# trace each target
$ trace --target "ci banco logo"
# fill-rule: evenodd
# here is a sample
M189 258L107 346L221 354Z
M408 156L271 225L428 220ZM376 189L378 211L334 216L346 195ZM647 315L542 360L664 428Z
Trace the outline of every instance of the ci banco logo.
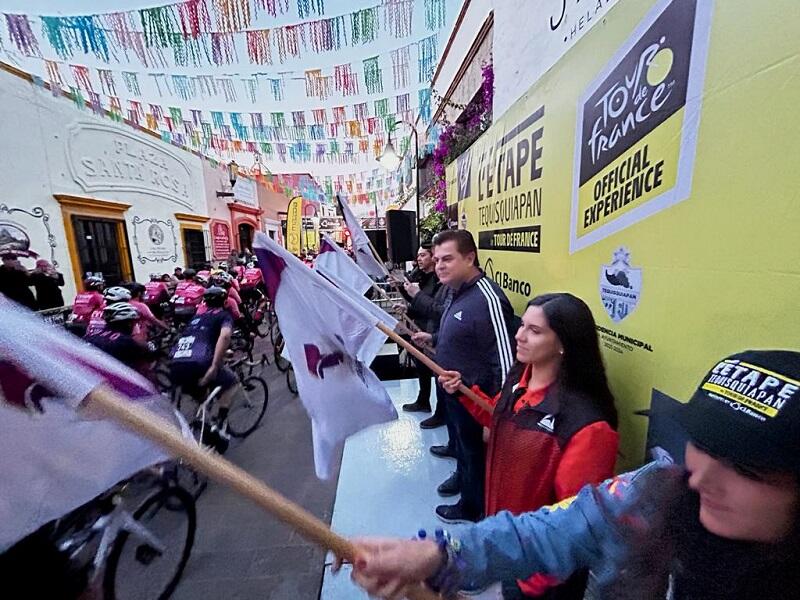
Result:
M495 267L493 260L490 256L485 262L483 269L486 275L493 280L505 291L521 295L526 298L530 298L533 287L531 283L523 279L516 278L501 270Z

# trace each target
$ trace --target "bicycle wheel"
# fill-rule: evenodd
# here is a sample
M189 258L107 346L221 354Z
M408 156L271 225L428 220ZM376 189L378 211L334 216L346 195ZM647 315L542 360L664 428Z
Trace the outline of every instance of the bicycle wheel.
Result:
M268 400L268 386L264 380L256 376L251 376L244 379L241 383L240 389L235 395L229 410L227 421L228 431L232 436L242 438L253 432L258 426L263 418L267 408Z
M294 395L298 395L297 383L293 367L290 366L286 372L286 376L287 386L290 392Z
M290 365L290 361L283 357L282 355L284 347L284 341L282 335L278 331L278 338L273 350L275 362L276 367L282 372L286 372Z
M277 345L277 340L281 338L281 334L279 326L277 319L270 318L270 329L269 331L270 341L273 346Z
M160 490L146 499L133 514L134 518L166 548L162 552L136 535L123 530L114 542L107 561L103 584L104 600L153 599L165 600L172 595L181 577L192 550L196 528L196 509L194 500L186 490L178 487L168 487ZM167 506L176 506L182 504L182 510L172 510Z

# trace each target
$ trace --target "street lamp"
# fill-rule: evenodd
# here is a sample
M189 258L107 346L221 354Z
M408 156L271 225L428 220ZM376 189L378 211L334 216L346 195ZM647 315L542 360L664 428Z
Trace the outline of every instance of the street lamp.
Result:
M221 198L230 198L234 197L233 188L236 182L238 175L239 167L237 163L233 160L227 165L227 170L231 188L231 191L216 191L216 197Z
M235 184L238 176L239 166L233 159L227 167L229 179L232 189Z
M391 132L389 132L389 138L382 154L377 159L380 164L390 172L394 172L400 165L401 161L394 148L391 138Z
M415 175L416 197L416 207L417 235L419 240L420 234L420 193L419 170L419 146L418 133L415 126L411 122L400 120L395 122L394 126L405 124L411 128L414 135L415 145ZM401 162L400 158L397 154L391 141L391 130L389 133L389 139L381 156L377 158L378 162L388 170L393 173L399 167Z

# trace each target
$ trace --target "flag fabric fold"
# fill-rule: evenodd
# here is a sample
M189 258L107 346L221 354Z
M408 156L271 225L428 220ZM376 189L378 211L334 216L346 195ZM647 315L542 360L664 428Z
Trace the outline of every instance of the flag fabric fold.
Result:
M75 408L97 385L105 384L132 401L143 404L159 416L176 419L167 400L159 396L147 380L101 351L59 328L45 323L36 315L0 295L0 454L3 458L0 470L3 491L0 495L0 552L51 520L61 517L144 468L166 459L165 453L152 443L107 420L83 417Z
M339 196L337 198L346 224L351 236L351 240L354 249L355 261L368 275L379 278L388 277L389 273L383 264L376 257L372 249L369 239L355 216L346 201Z
M383 323L387 328L394 330L398 323L396 319L368 299L351 288L344 281L322 268L317 271L338 288L349 300L371 316L373 323ZM384 344L387 336L373 325L371 333L366 333L360 347L359 355L365 364L370 364Z
M373 282L370 278L350 257L337 243L326 234L322 234L319 252L314 262L314 269L334 276L348 288L362 295L373 286Z
M285 352L293 366L300 398L311 419L316 473L319 478L328 479L333 475L335 456L347 437L369 426L397 419L397 414L385 388L368 366L386 338L375 326L386 319L365 306L368 301L343 292L262 233L257 233L253 245L285 342Z

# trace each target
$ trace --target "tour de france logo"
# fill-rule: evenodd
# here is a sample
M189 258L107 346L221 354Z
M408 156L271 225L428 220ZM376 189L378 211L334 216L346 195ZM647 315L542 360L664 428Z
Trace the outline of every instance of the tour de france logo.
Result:
M611 263L600 267L599 292L606 311L615 323L622 321L637 307L641 296L642 284L642 268L632 268L630 261L631 254L626 248L622 247L614 252Z
M578 103L570 249L574 253L689 196L701 100L711 3L694 0L660 0L597 77L585 90Z

